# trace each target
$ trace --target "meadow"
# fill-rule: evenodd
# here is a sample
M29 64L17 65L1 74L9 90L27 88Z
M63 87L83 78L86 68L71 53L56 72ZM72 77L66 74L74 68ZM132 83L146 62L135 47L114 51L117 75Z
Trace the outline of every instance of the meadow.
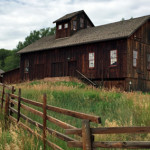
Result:
M22 88L22 97L34 100L42 103L42 97L45 92L47 95L47 104L76 111L94 115L100 116L102 120L102 124L98 124L92 123L91 125L95 127L102 127L100 126L109 127L132 126L150 126L150 97L149 93L135 92L124 92L117 89L110 89L112 90L105 89L93 88L92 86L88 86L81 82L71 81L59 81L53 82L38 80L36 81L28 82L15 85L16 89ZM9 126L9 130L3 129L4 123L3 119L1 119L0 128L0 149L4 150L9 148L14 150L13 146L17 145L19 149L42 149L42 145L41 141L31 136L26 132L20 129L16 126L11 124ZM124 134L116 135L103 135L95 136L95 140L100 141L117 141L134 140L145 141L150 140L150 134ZM73 125L77 127L81 127L81 120L69 117L55 113L49 112L48 114L54 117ZM75 149L73 148L67 148L67 145L63 142L49 136L50 139L59 145L66 150L69 149ZM42 119L36 116L26 112L21 113L25 113L33 119L39 122L42 122ZM49 127L59 131L64 133L64 131L51 123L47 123ZM17 94L18 90L14 93ZM3 118L3 116L0 117Z

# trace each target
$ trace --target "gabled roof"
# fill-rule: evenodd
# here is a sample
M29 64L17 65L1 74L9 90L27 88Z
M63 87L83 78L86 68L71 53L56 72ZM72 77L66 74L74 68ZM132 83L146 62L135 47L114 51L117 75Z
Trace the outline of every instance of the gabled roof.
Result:
M54 23L63 21L68 20L72 18L78 14L83 13L85 11L83 10L79 10L81 11L72 12L74 13L67 14L64 16L60 18L53 22Z
M82 44L91 43L102 41L124 38L130 37L136 30L148 20L150 19L150 14L149 16L145 16L137 18L121 21L113 23L95 27L88 28L80 30L71 36L67 38L65 38L55 39L55 35L51 36L44 37L41 39L26 47L18 52L19 53L25 53L37 51L46 50L55 48L59 48L64 47L78 45Z
M84 13L84 14L89 20L93 26L94 26L93 22L92 22L85 12L84 10L79 10L81 11L77 11L72 13L67 14L64 16L60 18L53 22L54 23L66 21L71 19L75 16L79 14Z

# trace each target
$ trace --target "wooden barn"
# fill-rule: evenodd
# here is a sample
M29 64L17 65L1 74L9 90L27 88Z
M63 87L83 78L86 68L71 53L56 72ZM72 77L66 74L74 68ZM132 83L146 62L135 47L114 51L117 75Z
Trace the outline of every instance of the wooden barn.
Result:
M0 69L0 82L4 81L3 80L3 75L1 75L5 72L4 71Z
M2 73L2 82L9 84L10 83L17 83L21 82L20 75L20 68L15 68L17 69L10 70Z
M47 77L70 76L77 76L79 73L94 81L100 84L101 83L105 86L110 88L114 86L126 90L130 90L128 89L146 91L150 90L150 16L145 16L137 18L132 18L128 20L124 20L117 22L99 26L95 26L84 11L73 12L75 13L68 14L55 21L56 25L56 34L52 36L48 36L43 38L28 46L18 52L21 58L20 65L20 76L21 80L28 80L41 79Z

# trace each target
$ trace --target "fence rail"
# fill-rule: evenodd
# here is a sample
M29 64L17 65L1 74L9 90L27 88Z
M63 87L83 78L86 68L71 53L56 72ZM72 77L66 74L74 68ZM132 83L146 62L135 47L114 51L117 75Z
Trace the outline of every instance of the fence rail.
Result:
M15 93L15 88L10 86L5 85L0 83L0 87L3 89L0 91L1 101L1 112L4 108L5 116L8 117L20 127L28 131L32 134L40 138L43 142L44 150L46 149L46 146L50 146L53 150L64 150L55 143L51 142L48 138L47 134L48 134L65 142L67 142L68 147L81 148L84 150L92 150L98 148L117 148L138 149L142 149L140 148L149 149L150 147L150 142L148 141L94 141L94 135L109 134L123 134L130 133L128 134L139 133L150 133L150 127L106 127L94 128L90 126L90 122L98 123L102 122L101 121L100 117L96 116L65 109L49 105L47 105L47 98L45 94L43 96L43 103L41 103L28 99L22 97L20 88L17 96ZM81 128L78 128L65 122L53 117L48 115L48 111L65 115L76 118L81 119L82 123ZM24 114L24 112L29 112L42 118L42 124ZM52 123L62 129L65 129L65 134L48 127L48 123ZM41 135L30 128L28 124L30 124L40 129L43 135ZM37 110L34 106L39 107L41 111ZM70 135L75 135L71 138ZM5 107L3 106L5 101ZM25 123L23 122L27 122L27 126Z

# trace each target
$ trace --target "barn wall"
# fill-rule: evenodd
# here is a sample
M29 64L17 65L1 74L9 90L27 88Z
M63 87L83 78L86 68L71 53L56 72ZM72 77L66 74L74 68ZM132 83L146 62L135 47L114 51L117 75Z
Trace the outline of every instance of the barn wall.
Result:
M4 73L3 74L3 83L8 83L6 84L12 83L16 83L20 82L20 69L18 68Z
M61 38L70 36L71 30L70 31L71 27L71 23L67 21L66 21L64 22L63 22L56 24L56 38ZM58 28L59 25L62 25L62 29L60 31ZM64 26L67 22L68 24L68 28L64 28Z
M4 82L3 81L3 77L0 76L0 83Z
M126 76L127 67L126 66L126 48L127 42L124 38L120 40L116 40L105 42L98 42L98 43L82 45L63 48L55 49L44 51L31 53L27 53L21 54L21 78L22 80L26 80L41 79L45 77L58 76L62 76L75 75L75 71L73 70L77 69L78 70L89 78L96 80L105 80L109 81L117 79L122 79L123 81ZM118 61L117 66L113 66L115 67L110 66L110 50L114 50L117 49L118 53ZM94 52L95 54L95 67L92 69L89 68L89 62L88 58L89 52ZM29 73L24 73L24 67L25 59L29 59Z
M150 84L149 86L150 76L150 72L147 68L147 53L149 53L150 55L150 21L148 21L137 30L128 40L128 49L127 60L130 60L128 61L127 62L127 76L132 82L133 89L138 90L147 91L145 90L150 90ZM137 50L138 54L137 65L136 67L133 67L133 50ZM127 87L129 83L129 79L127 82Z

